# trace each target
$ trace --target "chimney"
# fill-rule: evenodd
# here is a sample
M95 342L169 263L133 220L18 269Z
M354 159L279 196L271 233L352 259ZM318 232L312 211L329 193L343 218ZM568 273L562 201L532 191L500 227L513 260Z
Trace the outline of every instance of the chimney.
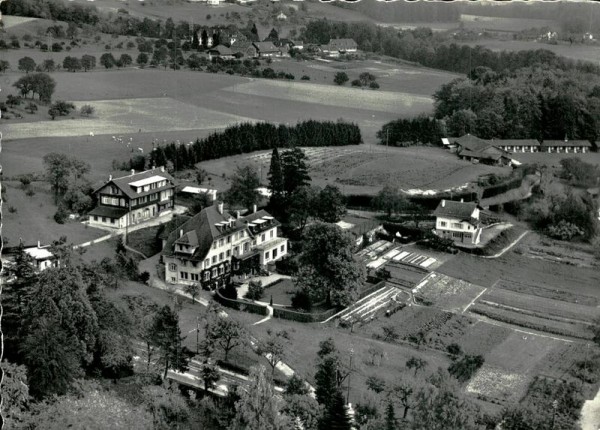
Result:
M442 207L445 207L445 202L446 204L445 199L442 199L441 203Z
M183 229L180 229L179 234L179 238L180 238L182 237L184 232Z
M256 213L257 211L257 206L255 203L253 206L253 213Z
M37 242L37 248L41 248L41 244L39 240Z
M241 215L240 216L240 212L238 209L236 212L236 219L240 219Z
M223 202L219 202L217 206L218 210L218 212L222 215L224 210L224 206Z
M135 170L133 169L131 169L131 175L132 177L135 173Z
M165 167L163 166L161 166L160 169L163 174L165 171Z
M109 174L109 176L108 180L111 181L112 179L112 174Z

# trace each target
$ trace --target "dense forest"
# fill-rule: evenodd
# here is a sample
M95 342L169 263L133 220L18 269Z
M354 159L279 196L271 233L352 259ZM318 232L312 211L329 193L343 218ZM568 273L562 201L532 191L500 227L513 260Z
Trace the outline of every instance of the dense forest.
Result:
M191 146L173 143L155 148L149 157L151 165L161 166L169 162L173 164L173 170L192 169L197 162L261 150L290 147L340 146L347 145L359 145L362 141L361 132L357 125L343 122L311 121L299 122L296 126L276 125L265 123L246 123L226 128L223 132L214 133L206 138L197 140Z
M522 138L553 139L585 139L596 141L600 128L600 78L595 75L572 71L565 71L537 66L518 69L511 73L498 73L483 67L478 67L470 73L469 78L461 78L444 85L434 94L436 119L445 119L448 135L459 136L469 131L483 138L503 138L518 139Z

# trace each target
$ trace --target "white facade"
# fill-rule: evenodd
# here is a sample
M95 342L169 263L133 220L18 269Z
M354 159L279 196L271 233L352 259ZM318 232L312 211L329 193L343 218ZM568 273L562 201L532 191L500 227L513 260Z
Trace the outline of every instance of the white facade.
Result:
M436 219L436 233L442 237L451 239L457 242L472 244L477 244L480 242L482 229L479 227L474 225L467 221L456 218L438 216ZM476 208L473 213L473 218L478 219L479 217L479 209Z

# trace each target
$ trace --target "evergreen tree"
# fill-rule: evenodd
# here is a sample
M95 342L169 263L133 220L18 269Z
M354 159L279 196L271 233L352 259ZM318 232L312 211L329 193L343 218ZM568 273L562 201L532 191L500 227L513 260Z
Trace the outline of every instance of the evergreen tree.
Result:
M385 417L386 430L393 430L397 429L398 423L398 421L395 415L395 412L394 407L392 402L388 400L386 408Z
M283 187L284 181L280 156L277 148L274 148L272 153L270 166L268 174L268 179L269 183L268 187L271 192L271 195L269 205L275 215L281 215L283 211L284 207L283 195L284 191Z
M178 314L166 305L158 311L154 318L151 329L152 339L152 343L159 348L159 362L164 363L163 379L166 378L168 370L171 368L181 371L187 370L187 360L190 354L187 348L182 346L183 339L179 325Z
M295 147L292 149L284 152L281 157L283 176L283 188L287 197L293 194L298 188L309 185L311 179L308 173L308 159L304 152L299 147Z
M347 406L342 393L340 390L336 390L331 401L330 406L326 409L325 414L319 425L319 430L352 430L352 421L349 415Z
M203 48L207 48L208 44L208 34L206 30L207 29L203 29L201 35L201 44Z
M197 50L200 46L200 43L197 31L193 31L193 33L191 47L193 50Z
M260 40L259 39L258 30L255 23L254 22L251 29L251 33L253 36L253 40L251 40L256 42Z

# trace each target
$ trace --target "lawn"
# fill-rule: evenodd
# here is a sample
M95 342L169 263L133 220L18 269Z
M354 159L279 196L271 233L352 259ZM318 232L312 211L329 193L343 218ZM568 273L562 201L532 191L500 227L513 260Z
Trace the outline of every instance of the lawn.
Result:
M273 305L291 306L291 301L293 294L298 290L291 279L282 279L281 281L266 287L264 291L263 301L270 301L272 297Z
M86 226L77 221L67 221L63 224L58 224L54 221L53 217L57 209L48 185L44 183L34 182L30 187L36 193L31 196L27 196L21 186L20 182L4 180L2 184L6 186L6 201L3 205L2 217L3 227L3 240L5 246L17 246L20 238L25 245L35 245L39 240L42 244L47 245L63 236L67 236L67 243L78 244L106 235L106 231Z
M161 251L161 241L157 239L157 233L160 226L155 226L137 230L130 233L128 235L127 245L143 254L147 257L153 256Z

